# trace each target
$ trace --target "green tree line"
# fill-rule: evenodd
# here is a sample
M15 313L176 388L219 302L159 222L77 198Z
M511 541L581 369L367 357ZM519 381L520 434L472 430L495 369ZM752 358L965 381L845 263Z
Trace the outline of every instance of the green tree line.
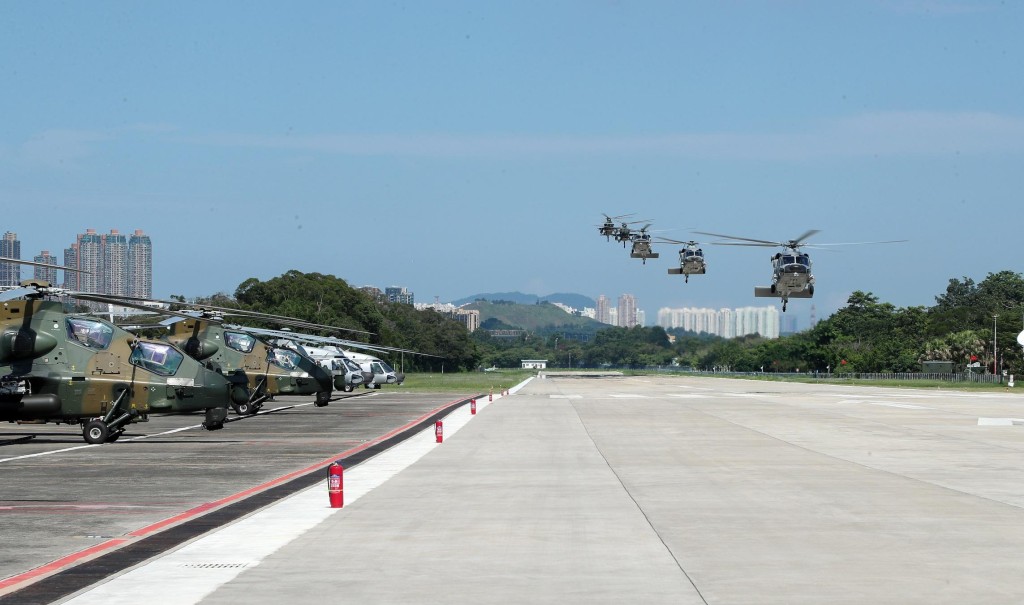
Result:
M232 296L220 294L209 298L212 303L291 317L342 329L332 335L366 343L406 349L427 355L389 355L390 361L403 364L407 371L464 371L488 367L519 367L521 359L547 359L552 367L648 367L675 364L701 369L749 371L920 372L922 360L951 361L958 372L975 360L988 371L1005 369L1019 374L1024 362L1016 337L1024 327L1024 276L1010 271L991 273L978 284L972 278L951 279L932 307L899 307L880 301L870 292L852 292L845 306L807 331L775 339L752 336L729 339L656 327L606 328L583 342L573 326L529 332L515 339L496 339L483 329L470 334L461 323L433 310L417 310L407 304L379 302L335 276L291 271L264 282L254 278L242 282ZM997 346L998 368L992 366Z

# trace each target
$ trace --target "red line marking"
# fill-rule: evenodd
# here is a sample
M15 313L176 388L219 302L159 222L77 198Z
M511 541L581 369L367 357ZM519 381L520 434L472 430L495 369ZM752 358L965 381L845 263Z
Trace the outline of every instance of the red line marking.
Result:
M167 527L244 498L299 476L305 475L320 469L339 458L353 455L408 429L429 417L454 405L463 400L459 399L444 404L406 424L356 447L330 457L322 461L213 502L206 503L169 518L128 533L131 538L115 538L56 560L34 569L0 581L0 591L22 583L27 583L71 565L81 560L116 548L131 540L157 532Z

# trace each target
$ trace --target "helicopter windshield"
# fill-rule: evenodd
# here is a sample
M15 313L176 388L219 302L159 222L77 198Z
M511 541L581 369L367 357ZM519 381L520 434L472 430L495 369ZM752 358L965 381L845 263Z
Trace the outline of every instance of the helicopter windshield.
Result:
M113 337L113 328L108 325L98 321L80 318L69 317L65 320L68 340L87 347L97 349L107 349Z
M783 255L781 261L782 265L788 265L796 263L796 257L792 255Z
M347 358L342 358L343 362L348 369L355 372L361 372L362 368L358 364L352 360Z
M184 355L169 345L147 342L137 342L129 360L132 364L162 376L169 376L175 374L183 360Z
M274 363L286 369L293 370L299 367L301 360L301 356L296 352L285 349L274 349Z
M809 265L809 256L807 255L802 254L797 256L797 262L804 265Z
M247 334L236 332L226 332L224 334L225 343L227 347L243 353L251 353L254 347L256 339L252 336Z

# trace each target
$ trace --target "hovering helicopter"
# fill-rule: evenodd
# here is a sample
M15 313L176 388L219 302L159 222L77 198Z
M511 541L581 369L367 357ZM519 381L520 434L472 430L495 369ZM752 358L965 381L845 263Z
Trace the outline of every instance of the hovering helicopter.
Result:
M130 423L147 421L149 414L205 412L204 428L214 431L223 427L233 392L225 377L203 366L169 343L144 340L110 323L89 315L66 313L61 302L43 299L48 296L65 296L97 302L108 302L102 295L69 291L43 282L29 280L17 288L0 294L0 421L81 424L84 441L93 444L116 441ZM26 261L3 258L4 262L32 264ZM75 269L46 265L64 270Z
M693 274L697 274L701 275L706 274L706 262L699 242L691 240L689 241L682 241L665 238L658 238L657 243L670 243L685 246L679 250L679 267L674 267L667 270L668 274L676 275L681 274L685 276L684 283L688 283L688 277Z
M617 235L619 228L614 221L636 215L633 213L629 214L614 216L615 217L604 214L605 222L601 225L597 225L600 235L606 236L606 240L610 241L610 237ZM623 223L623 227L627 225L627 223Z
M812 229L794 239L786 241L771 241L697 231L695 233L734 240L733 242L711 242L717 245L752 246L767 247L782 247L784 251L771 256L773 271L771 286L765 287L755 287L755 297L777 297L782 299L782 311L785 312L789 298L813 298L815 280L811 270L812 263L808 254L799 250L803 248L822 248L830 246L878 244L906 242L906 240L817 244L808 244L804 241L820 231Z
M648 258L659 258L660 254L653 251L651 246L652 238L648 230L651 224L647 223L637 231L630 234L630 240L632 243L631 258L640 258L645 265Z

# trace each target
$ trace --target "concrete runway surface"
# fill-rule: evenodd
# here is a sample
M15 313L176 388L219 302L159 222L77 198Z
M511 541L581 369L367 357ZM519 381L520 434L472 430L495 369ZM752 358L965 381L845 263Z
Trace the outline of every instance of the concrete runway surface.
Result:
M1015 392L971 392L838 386L667 376L584 379L549 376L495 401L472 416L464 405L445 418L445 442L437 444L430 430L346 471L346 507L329 509L325 485L319 484L77 594L69 603L279 603L284 602L441 603L1024 603L1024 470L1024 400Z

